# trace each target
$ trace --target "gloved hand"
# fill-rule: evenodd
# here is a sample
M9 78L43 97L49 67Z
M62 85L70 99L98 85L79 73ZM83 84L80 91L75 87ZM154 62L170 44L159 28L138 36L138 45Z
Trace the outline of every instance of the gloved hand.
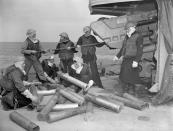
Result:
M113 61L116 61L120 59L116 56L114 56Z
M21 93L25 96L27 97L25 98L32 98L33 95L31 93L27 88L24 92Z
M90 80L87 85L87 87L89 87L93 86L94 82L93 80Z
M81 70L82 72L83 66L79 66L76 70L76 73L79 74L80 74Z
M133 60L132 67L134 68L138 67L138 62L134 61Z
M45 73L44 71L44 75L47 79L48 75L46 72Z
M71 68L75 70L77 74L81 74L80 73L83 68L83 66L82 66L77 65L76 67L76 64L72 64L71 67Z
M30 91L27 89L22 93L24 96L27 96L25 97L31 99L33 103L39 103L39 101L38 97L32 95Z
M84 90L84 94L86 92L93 86L94 82L93 80L90 80L87 85L85 89Z

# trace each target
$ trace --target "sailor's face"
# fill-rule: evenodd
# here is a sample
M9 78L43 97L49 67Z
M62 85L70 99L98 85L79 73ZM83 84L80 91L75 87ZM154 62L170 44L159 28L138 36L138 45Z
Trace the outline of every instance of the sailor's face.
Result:
M54 59L49 59L50 64L51 63L54 63Z
M91 35L91 30L86 30L88 31L84 31L84 34L86 37Z
M80 65L79 64L79 63L75 61L74 64L75 69L78 69Z
M25 62L23 61L19 61L21 62L17 62L16 65L18 65L18 67L22 70L24 70L25 64Z
M60 36L60 40L65 40L66 38L64 36Z
M65 38L62 36L60 36L60 40L63 40Z
M36 38L36 32L32 32L29 37L33 39Z

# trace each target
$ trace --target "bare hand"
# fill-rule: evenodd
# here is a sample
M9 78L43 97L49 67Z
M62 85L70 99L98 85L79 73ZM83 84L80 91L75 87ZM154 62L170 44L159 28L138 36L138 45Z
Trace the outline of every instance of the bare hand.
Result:
M116 56L114 56L113 61L116 61L120 59Z

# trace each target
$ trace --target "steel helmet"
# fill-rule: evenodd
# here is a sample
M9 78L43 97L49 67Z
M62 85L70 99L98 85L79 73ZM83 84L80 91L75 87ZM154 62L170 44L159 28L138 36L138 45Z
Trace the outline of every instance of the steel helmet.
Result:
M88 26L87 26L83 28L83 31L84 33L92 31L90 30L92 29Z
M36 30L32 29L28 29L26 33L26 36L30 36L35 33L36 33Z
M67 33L65 32L63 32L58 35L66 38L69 38Z

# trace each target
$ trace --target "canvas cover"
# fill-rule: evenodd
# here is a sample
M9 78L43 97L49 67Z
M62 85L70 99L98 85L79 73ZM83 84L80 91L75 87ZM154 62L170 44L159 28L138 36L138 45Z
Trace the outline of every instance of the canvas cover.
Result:
M158 43L158 49L157 56L158 60L157 73L157 78L156 82L160 84L158 84L159 91L157 95L153 100L153 103L156 104L162 104L168 102L168 101L173 99L173 0L157 0L157 1L159 8L159 16Z

